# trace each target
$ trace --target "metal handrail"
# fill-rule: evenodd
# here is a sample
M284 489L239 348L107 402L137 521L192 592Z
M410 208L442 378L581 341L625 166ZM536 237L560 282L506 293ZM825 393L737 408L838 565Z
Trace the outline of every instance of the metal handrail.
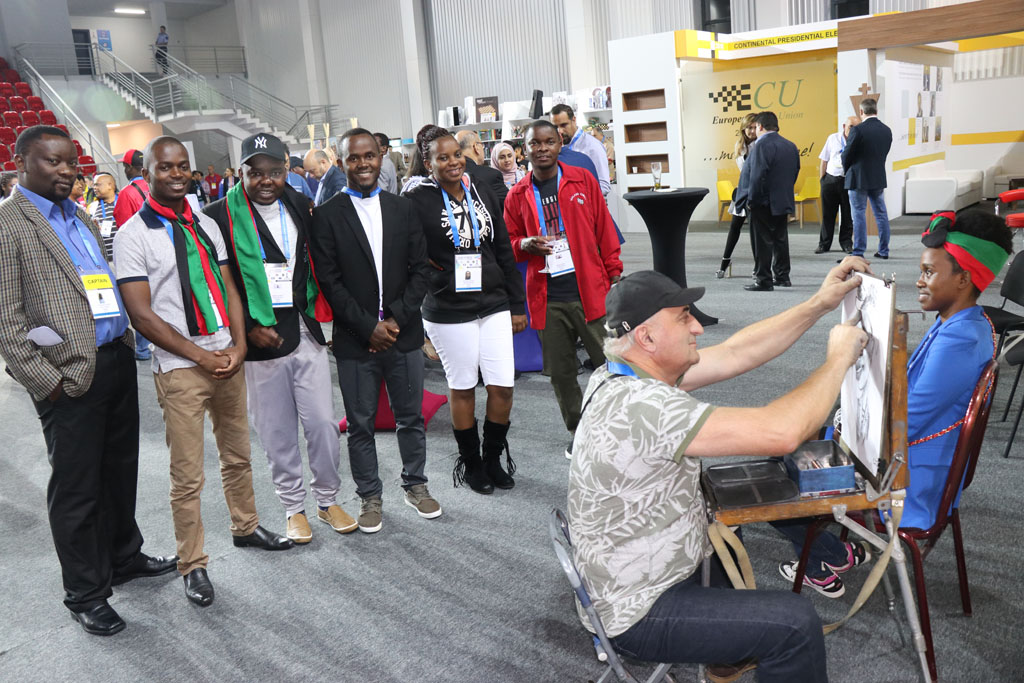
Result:
M198 72L210 74L242 74L248 76L245 50L244 46L222 46L170 45L169 54Z
M63 119L70 132L74 131L72 137L84 143L100 170L116 174L119 163L104 144L100 143L93 135L91 131L51 85L43 78L32 64L19 54L17 60L19 73L28 78L34 92L47 100L52 110L56 109Z

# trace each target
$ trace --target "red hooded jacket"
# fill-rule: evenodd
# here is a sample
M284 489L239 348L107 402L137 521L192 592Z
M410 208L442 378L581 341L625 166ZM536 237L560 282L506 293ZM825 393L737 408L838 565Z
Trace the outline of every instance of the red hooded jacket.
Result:
M605 298L611 286L611 279L621 274L623 266L620 256L621 247L597 180L587 171L558 162L563 175L558 190L558 200L569 243L585 316L588 322L601 318L606 313ZM539 272L545 265L545 257L524 252L521 248L522 239L540 234L531 172L510 190L504 204L504 215L516 260L528 263L526 281L526 295L531 327L544 330L546 323L547 293L547 275Z

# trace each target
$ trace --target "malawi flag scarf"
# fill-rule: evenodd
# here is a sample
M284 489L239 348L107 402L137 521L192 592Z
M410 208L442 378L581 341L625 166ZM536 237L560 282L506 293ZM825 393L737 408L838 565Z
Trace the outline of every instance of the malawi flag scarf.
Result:
M259 234L253 209L242 183L236 183L227 193L227 211L232 244L244 286L250 317L261 326L270 327L277 323L261 254ZM332 320L331 310L319 289L316 279L311 255L309 255L310 269L307 277L305 314L322 323Z
M229 325L224 284L216 260L216 250L212 242L195 220L188 202L184 202L184 213L180 214L150 198L146 202L146 206L170 223L183 300L183 306L190 336L210 335Z

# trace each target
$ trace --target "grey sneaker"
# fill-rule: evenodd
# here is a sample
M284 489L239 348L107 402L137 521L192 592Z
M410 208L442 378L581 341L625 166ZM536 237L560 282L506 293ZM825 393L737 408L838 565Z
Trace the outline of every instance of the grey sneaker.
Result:
M365 533L377 533L382 527L382 500L380 496L370 496L361 500L360 511L358 518L358 526L359 530Z
M417 484L412 486L406 491L405 498L406 504L416 509L418 514L425 519L433 519L441 516L442 512L441 506L430 494L425 484Z

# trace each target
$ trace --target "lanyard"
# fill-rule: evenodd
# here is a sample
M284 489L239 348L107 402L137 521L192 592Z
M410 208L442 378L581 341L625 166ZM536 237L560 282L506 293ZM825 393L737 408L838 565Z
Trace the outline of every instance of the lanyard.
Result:
M543 209L539 189L534 182L533 187L539 227L541 234L547 236L548 234L545 220L543 216ZM556 207L558 212L559 230L559 234L566 233L559 202L557 200L557 193L559 188L562 175L560 165L558 169L556 185Z
M616 375L622 375L636 378L637 374L632 368L625 364L609 360L605 362L609 372L610 372Z
M377 185L367 198L362 192L353 189L347 185L341 189L344 192L355 198L363 199L367 199L375 197L381 192L381 188Z
M71 220L78 232L80 238L96 268L103 270L105 263L93 248L94 240L88 230L86 230L76 216L72 216ZM75 254L76 249L68 249L68 253L74 264L79 271L84 271L82 265ZM70 236L68 242L71 243Z
M157 218L161 221L167 231L172 244L175 242L172 225L169 220L162 216L157 213ZM262 251L262 245L261 248Z
M291 254L290 243L286 220L285 212L283 207L283 203L279 198L278 202L280 226L280 230L282 239L282 248L287 261L291 261ZM261 253L262 251L262 242L261 244Z
M465 193L465 197L471 221L473 236L474 248L479 250L480 246L480 238L478 221L469 190L465 184L460 181ZM444 203L452 234L452 240L456 249L462 248L459 232L450 205L450 198L446 191L439 184L443 197Z

